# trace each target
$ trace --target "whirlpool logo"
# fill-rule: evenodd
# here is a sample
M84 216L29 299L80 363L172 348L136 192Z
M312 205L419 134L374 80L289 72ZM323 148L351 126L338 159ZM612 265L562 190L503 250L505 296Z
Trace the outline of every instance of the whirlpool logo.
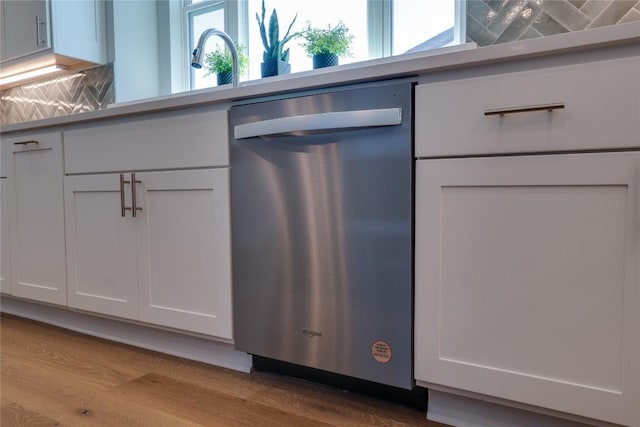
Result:
M322 337L322 333L320 331L306 328L302 329L302 334L308 336L309 338L318 337Z

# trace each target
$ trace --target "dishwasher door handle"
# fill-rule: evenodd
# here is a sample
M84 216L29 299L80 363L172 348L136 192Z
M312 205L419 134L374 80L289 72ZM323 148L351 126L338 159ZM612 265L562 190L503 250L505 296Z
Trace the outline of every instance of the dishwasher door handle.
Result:
M234 136L236 140L241 139L271 135L313 131L332 131L336 130L399 125L402 123L402 108L387 108L383 109L373 109L323 113L293 116L259 121L234 126Z

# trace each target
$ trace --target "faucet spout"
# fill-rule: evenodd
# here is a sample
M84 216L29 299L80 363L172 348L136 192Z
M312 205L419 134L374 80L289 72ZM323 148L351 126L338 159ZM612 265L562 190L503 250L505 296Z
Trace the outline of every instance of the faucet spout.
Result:
M198 69L202 68L202 62L204 54L204 45L209 37L213 35L217 35L223 39L231 52L233 65L233 87L237 87L239 78L239 68L237 47L229 35L223 31L213 28L211 28L206 30L201 34L196 47L193 52L193 58L192 56L191 66Z

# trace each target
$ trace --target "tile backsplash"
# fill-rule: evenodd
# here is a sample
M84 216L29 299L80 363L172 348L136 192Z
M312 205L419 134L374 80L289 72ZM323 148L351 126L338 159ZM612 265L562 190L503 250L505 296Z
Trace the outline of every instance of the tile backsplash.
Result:
M557 34L629 22L640 21L640 0L467 0L467 40L475 42L480 46L484 46Z
M109 104L114 102L114 80L113 65L109 64L77 73L52 79L15 87L0 91L0 124L9 124L60 116L105 108Z

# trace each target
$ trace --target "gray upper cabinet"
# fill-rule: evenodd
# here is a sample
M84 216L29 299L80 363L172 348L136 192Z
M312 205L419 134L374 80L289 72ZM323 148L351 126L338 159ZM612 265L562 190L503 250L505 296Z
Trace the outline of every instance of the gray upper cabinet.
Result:
M47 5L46 1L42 0L35 1L10 1L2 2L3 11L2 16L3 39L4 49L2 53L2 61L18 58L30 54L39 52L48 48L50 39L49 32Z
M106 62L105 0L77 0L73 1L57 0L26 0L24 1L1 1L2 38L2 47L0 61L5 69L14 65L22 65L26 63L48 61L65 65L71 70L90 64L102 64Z

